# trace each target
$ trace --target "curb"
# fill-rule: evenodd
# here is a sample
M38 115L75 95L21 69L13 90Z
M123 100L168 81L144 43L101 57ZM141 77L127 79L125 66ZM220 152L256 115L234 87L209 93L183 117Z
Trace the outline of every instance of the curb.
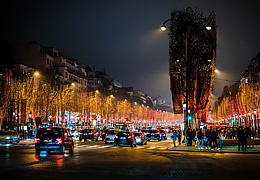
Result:
M208 151L204 150L193 150L177 149L168 149L170 148L166 149L169 151L182 152L194 152L209 153L228 153L243 154L260 154L260 150L258 151L230 151L216 150L212 151L214 150L210 151L212 150Z

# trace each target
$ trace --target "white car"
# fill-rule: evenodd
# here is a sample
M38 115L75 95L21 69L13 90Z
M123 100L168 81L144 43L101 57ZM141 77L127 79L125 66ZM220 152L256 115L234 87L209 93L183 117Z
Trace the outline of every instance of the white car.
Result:
M11 143L15 142L19 143L20 140L19 137L18 133L15 131L0 131L0 141L2 142L9 143L7 142Z
M114 143L114 140L116 135L119 131L120 130L110 129L109 129L106 134L105 140L105 144L112 143Z

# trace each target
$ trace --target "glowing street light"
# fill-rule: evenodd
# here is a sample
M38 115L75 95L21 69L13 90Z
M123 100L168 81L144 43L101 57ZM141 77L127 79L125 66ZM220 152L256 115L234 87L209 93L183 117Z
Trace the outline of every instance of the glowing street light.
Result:
M206 26L207 31L208 30L211 30L213 28L210 26Z
M165 31L167 29L165 25L163 24L160 29L163 31Z

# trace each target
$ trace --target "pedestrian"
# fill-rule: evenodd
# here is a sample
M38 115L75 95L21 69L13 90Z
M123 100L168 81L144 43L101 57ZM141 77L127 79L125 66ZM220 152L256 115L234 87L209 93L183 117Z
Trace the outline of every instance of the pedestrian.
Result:
M191 146L192 145L193 135L191 128L188 128L186 135L186 144L187 146Z
M198 148L199 150L203 149L203 143L204 133L202 129L201 127L197 134L198 144Z
M217 136L217 133L215 128L214 128L211 133L211 150L214 150L215 145L216 146L218 150Z
M207 132L207 136L206 134L207 138L207 143L205 144L209 147L206 148L211 149L212 140L211 139L212 128L210 128Z
M174 130L171 136L171 138L173 141L173 146L176 147L176 141L178 137L177 132L178 131Z
M216 150L218 150L222 149L222 146L224 137L223 133L221 129L219 129L218 133L219 145L218 149Z
M238 146L238 151L240 151L240 144L242 147L242 151L244 151L244 144L246 139L246 135L244 130L242 126L239 126L238 130L237 128L237 132Z
M180 128L178 131L178 140L180 146L181 144L182 136L182 132Z

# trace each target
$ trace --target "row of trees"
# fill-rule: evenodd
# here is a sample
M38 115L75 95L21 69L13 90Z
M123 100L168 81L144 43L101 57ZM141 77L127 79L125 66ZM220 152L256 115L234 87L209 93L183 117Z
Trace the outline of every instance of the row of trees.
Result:
M251 116L249 115L255 115L260 112L259 111L260 99L259 83L248 82L247 78L243 78L240 83L236 83L230 86L225 86L222 93L222 96L218 98L218 101L216 101L213 108L211 112L211 118L215 120L220 121L226 119L233 119L246 118ZM244 124L248 126L250 124Z
M11 71L7 70L1 74L0 86L1 90L0 94L1 98L0 107L0 113L1 119L5 118L8 122L15 123L25 123L31 115L32 118L40 117L45 122L53 121L55 123L70 123L70 117L68 120L65 115L66 112L73 113L77 112L77 120L80 122L88 122L99 117L101 121L112 120L115 122L121 122L127 119L133 122L140 122L147 121L145 122L169 121L180 120L181 117L169 112L154 110L150 107L135 103L131 103L127 100L118 99L116 95L112 95L106 96L100 92L96 91L92 92L88 92L82 89L75 84L71 84L58 86L52 85L49 83L42 81L39 75L27 75L15 77L13 76Z

